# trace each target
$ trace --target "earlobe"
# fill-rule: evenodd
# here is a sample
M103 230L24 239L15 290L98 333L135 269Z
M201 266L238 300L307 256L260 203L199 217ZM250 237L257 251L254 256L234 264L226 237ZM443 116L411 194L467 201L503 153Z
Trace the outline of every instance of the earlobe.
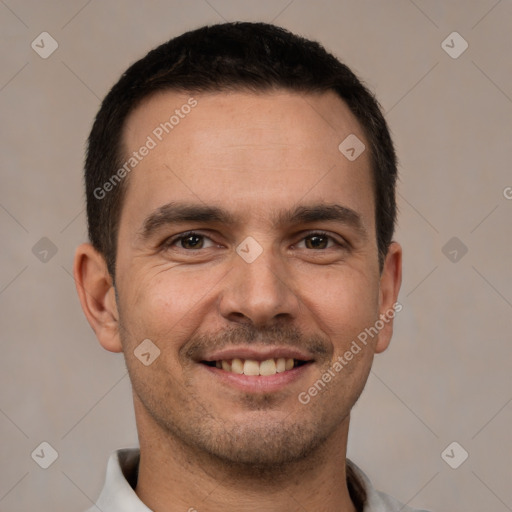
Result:
M402 247L396 242L392 242L389 247L383 267L380 280L379 303L379 314L383 327L379 331L378 339L375 348L375 353L381 353L388 347L392 337L394 316L402 308L397 306L398 296L400 289L402 277Z
M118 311L114 288L111 277L108 272L104 257L89 243L84 243L78 247L75 254L73 270L75 282L82 308L87 319L102 346L107 350L114 352L122 352L122 347L119 336Z

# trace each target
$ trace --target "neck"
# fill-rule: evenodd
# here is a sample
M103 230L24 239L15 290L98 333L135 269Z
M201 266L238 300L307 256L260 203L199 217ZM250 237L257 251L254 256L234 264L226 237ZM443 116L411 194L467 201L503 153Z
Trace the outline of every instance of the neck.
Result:
M185 445L167 432L162 431L145 413L140 405L136 408L141 454L136 492L140 499L154 512L204 512L227 512L242 510L265 510L271 512L283 512L311 510L320 510L328 512L356 512L348 491L346 479L346 452L349 418L345 420L343 425L312 454L305 459L279 467L258 467L233 464Z

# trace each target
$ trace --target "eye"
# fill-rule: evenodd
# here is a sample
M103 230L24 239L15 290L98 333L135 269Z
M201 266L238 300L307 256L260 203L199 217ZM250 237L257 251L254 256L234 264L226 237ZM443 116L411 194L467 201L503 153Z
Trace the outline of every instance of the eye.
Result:
M208 237L199 233L193 232L188 232L176 236L169 239L165 241L162 245L163 248L171 248L177 244L179 249L192 250L198 250L206 248L211 247L215 245L212 240ZM210 243L210 245L206 244Z
M320 250L332 248L333 246L337 246L344 247L344 245L336 240L331 236L324 232L313 232L304 237L301 241L297 246L299 247L303 242L306 249L316 250Z

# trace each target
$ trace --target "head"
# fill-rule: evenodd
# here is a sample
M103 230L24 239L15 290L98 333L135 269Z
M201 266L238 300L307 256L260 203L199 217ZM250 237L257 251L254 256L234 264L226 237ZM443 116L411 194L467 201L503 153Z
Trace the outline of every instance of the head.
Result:
M346 66L317 44L265 23L235 23L199 28L161 45L129 68L104 99L89 138L85 175L90 243L79 247L75 261L75 274L83 308L104 348L124 352L133 387L139 432L143 428L232 463L258 465L287 463L305 456L347 427L350 410L364 387L374 354L387 348L401 276L401 250L392 239L396 213L395 197L396 159L389 131L375 98ZM296 368L277 374L281 379L233 377L238 360L274 360L258 367L271 369L283 359L295 359ZM356 158L347 158L338 147L346 140L357 142ZM360 335L378 322L383 325L362 342ZM308 401L298 398L317 384Z

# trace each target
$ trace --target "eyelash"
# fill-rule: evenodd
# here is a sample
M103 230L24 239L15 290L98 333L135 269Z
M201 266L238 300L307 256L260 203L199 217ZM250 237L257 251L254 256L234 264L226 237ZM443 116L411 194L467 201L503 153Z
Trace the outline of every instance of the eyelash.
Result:
M189 237L194 236L202 237L208 239L212 241L210 237L201 233L194 231L189 231L175 236L165 240L161 245L162 249L168 249L172 247L175 243L185 239ZM329 239L337 246L341 248L347 249L349 248L347 243L342 243L334 238L333 236L323 231L312 231L303 236L299 241L302 241L309 237L318 236ZM190 252L194 252L193 248L190 250L183 248L180 249ZM202 249L197 249L194 251L198 251ZM310 249L308 250L315 251L314 249ZM322 249L317 250L321 251Z

